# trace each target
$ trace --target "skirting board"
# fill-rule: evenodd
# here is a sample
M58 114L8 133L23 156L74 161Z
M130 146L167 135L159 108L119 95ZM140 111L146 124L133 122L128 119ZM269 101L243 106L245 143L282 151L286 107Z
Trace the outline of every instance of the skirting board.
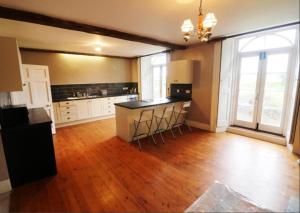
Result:
M188 120L185 122L188 122L186 123L192 127L204 130L210 131L210 125L208 124L202 123L195 121Z
M7 179L0 182L0 194L3 193L4 193L8 192L12 190L11 184L9 179Z
M226 132L228 127L227 126L225 127L217 127L214 132L218 133L225 132Z
M228 127L227 132L228 132L241 135L248 137L249 137L265 141L282 145L286 145L286 139L283 137L271 134L260 132L256 132L251 130L235 127Z

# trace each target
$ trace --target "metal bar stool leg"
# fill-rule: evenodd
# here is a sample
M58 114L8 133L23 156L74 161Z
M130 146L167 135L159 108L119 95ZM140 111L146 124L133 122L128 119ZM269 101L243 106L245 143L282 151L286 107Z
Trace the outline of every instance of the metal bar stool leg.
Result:
M150 135L154 144L156 145L157 144L154 137L153 136L152 132L151 134L151 129L153 117L150 123L150 126L146 120L146 124L148 128L148 132L147 136L149 136Z
M170 118L168 122L166 118L165 120L167 124L167 129L165 130L170 130L170 131L172 135L173 139L177 139L176 138L175 132L174 134L171 124L171 123L173 116L174 113L172 113Z
M155 131L154 130L154 134L159 133L160 136L162 140L162 143L165 143L164 139L162 135L162 129L161 131L160 126L162 122L163 118L161 118L155 117L155 119L157 127ZM159 123L158 121L159 118Z

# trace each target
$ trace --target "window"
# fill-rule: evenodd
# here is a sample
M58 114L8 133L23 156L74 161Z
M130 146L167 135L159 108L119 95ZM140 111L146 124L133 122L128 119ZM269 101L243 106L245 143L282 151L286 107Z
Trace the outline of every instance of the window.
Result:
M167 55L165 54L159 54L155 55L141 58L141 67L142 97L143 100L148 99L154 99L166 97L166 71Z
M248 52L257 51L268 50L272 49L288 47L292 47L295 45L296 39L296 29L289 29L287 30L279 31L271 33L270 33L266 35L253 36L240 39L238 43L239 48L239 52Z
M234 120L234 124L240 126L279 134L283 134L286 120L285 118L289 111L287 108L289 104L288 100L291 100L289 89L291 84L289 80L295 78L296 62L295 54L298 48L297 39L298 33L296 28L290 29L282 29L270 32L266 32L248 37L244 37L237 40L238 47L237 58L238 63L237 74L237 83L235 101Z

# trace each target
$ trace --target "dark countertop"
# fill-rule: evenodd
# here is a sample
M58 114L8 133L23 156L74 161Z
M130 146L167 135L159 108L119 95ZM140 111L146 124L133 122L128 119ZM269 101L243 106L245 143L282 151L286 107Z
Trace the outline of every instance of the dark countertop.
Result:
M28 109L29 114L28 115L29 119L29 123L27 124L32 125L48 123L52 123L52 121L51 119L44 108L37 108L33 109Z
M52 102L70 101L79 100L94 99L98 98L102 98L115 97L120 96L135 95L139 95L137 94L118 94L116 95L105 95L107 96L102 95L98 95L91 97L82 97L74 99L60 98L56 99L58 98L52 100Z
M130 109L137 109L147 107L155 106L159 105L168 104L185 101L191 101L191 99L185 99L173 98L167 97L169 98L165 98L150 100L137 101L127 102L119 103L115 103L116 106L122 107Z

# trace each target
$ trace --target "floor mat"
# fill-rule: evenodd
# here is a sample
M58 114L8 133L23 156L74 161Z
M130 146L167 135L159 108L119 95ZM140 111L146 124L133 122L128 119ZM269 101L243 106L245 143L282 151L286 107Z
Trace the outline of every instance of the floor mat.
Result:
M229 187L217 182L215 182L209 189L192 204L189 208L184 211L187 212L272 212L269 210L258 206L242 195L229 188Z

